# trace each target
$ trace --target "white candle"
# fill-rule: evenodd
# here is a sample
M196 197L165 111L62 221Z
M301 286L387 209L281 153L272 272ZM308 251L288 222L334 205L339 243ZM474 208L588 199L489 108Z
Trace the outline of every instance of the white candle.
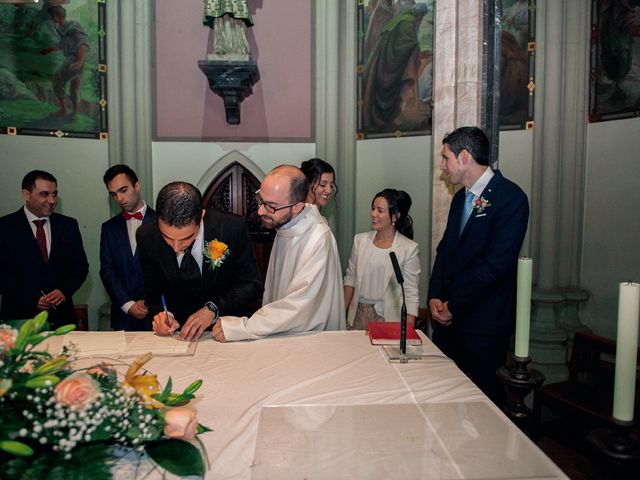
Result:
M516 324L515 351L515 355L519 357L528 357L529 351L530 318L531 302L532 268L532 258L522 257L518 259L517 282Z
M613 412L613 417L621 421L629 422L633 420L634 414L634 408L636 377L638 338L638 333L640 318L640 283L626 282L620 284L619 293L616 357L615 368L615 378Z

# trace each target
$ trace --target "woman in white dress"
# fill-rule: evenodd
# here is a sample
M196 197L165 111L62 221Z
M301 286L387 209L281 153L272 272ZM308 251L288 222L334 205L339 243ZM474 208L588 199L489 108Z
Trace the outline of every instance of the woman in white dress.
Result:
M411 198L406 192L393 189L385 189L374 196L370 213L372 230L355 235L347 272L344 281L344 294L347 311L347 330L367 329L367 323L373 321L399 321L402 302L402 292L394 273L389 253L394 251L403 275L407 313L407 322L413 326L418 312L419 300L418 285L420 270L419 247L413 239L412 219L408 214L411 204Z
M326 206L330 197L335 193L337 193L337 189L335 181L335 172L332 166L328 163L318 158L312 158L301 163L301 168L309 183L309 192L306 199L306 203L314 204L319 208Z

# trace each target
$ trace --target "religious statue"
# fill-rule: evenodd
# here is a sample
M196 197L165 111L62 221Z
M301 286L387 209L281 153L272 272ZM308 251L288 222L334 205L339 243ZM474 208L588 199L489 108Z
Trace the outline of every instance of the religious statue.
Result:
M251 27L253 24L246 0L204 0L204 13L203 24L213 29L213 52L207 56L209 60L229 61L250 61L250 49L246 34L246 27Z

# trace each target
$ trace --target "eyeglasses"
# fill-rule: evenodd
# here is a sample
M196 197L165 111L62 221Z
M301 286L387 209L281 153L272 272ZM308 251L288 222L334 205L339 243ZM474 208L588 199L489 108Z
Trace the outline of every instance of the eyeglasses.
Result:
M287 205L275 207L265 202L260 195L260 190L255 191L255 197L258 207L263 206L268 213L274 214L278 211L283 209L290 208L302 202L295 202Z

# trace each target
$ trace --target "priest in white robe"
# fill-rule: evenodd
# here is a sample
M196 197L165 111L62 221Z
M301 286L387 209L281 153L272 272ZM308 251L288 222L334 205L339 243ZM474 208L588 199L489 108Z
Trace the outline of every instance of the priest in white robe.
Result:
M303 203L309 190L305 175L295 166L283 165L272 170L265 178L257 195L258 213L265 227L277 229L268 267L262 307L250 317L222 316L213 328L212 338L219 341L233 341L249 339L258 339L278 333L345 329L345 314L340 261L335 239L326 220L313 205Z

